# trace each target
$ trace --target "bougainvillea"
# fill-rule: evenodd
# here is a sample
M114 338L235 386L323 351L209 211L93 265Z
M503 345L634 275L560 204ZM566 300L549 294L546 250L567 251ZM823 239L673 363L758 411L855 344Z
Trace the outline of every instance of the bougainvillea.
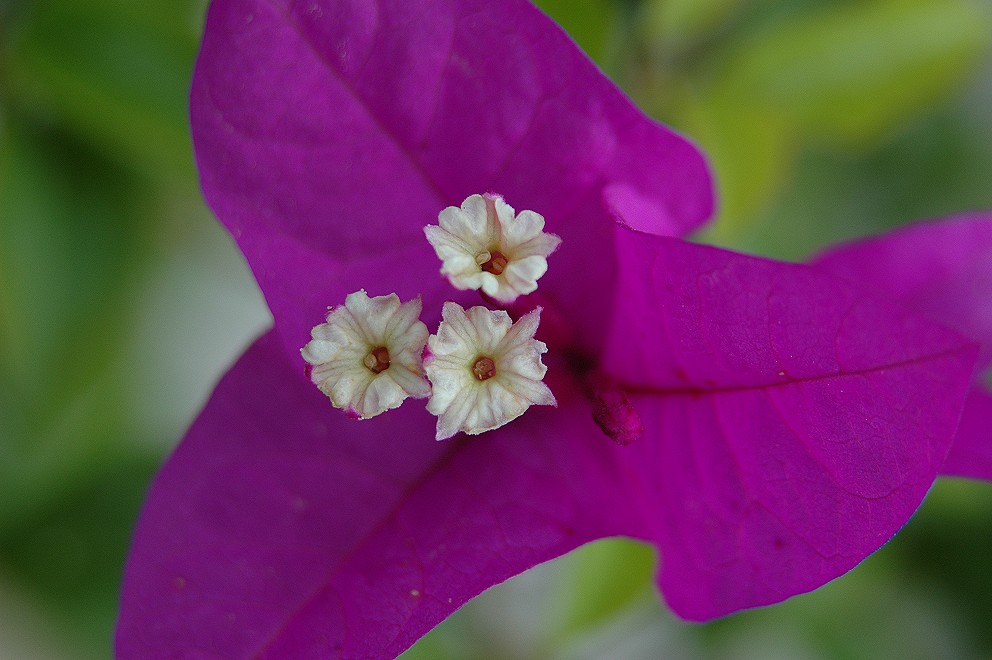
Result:
M872 289L955 329L979 343L982 349L974 384L966 402L960 426L950 453L942 470L942 474L992 480L992 395L982 373L992 362L992 213L973 213L950 218L940 222L919 223L890 234L831 248L813 260L814 264Z
M703 159L687 141L640 114L547 18L523 1L214 0L191 92L193 133L205 196L248 258L276 322L230 370L154 484L140 519L125 578L116 648L122 657L391 657L483 589L596 538L625 534L659 547L659 585L670 606L687 619L707 619L806 592L849 570L893 535L914 512L945 460L972 377L977 348L967 339L824 270L743 256L674 239L700 225L712 210L711 183ZM507 304L485 299L518 320L540 305L546 382L558 406L536 406L496 431L435 442L435 417L413 400L371 419L351 420L308 380L299 351L327 310L358 290L406 301L421 297L425 325L436 333L444 303L468 308L483 302L478 292L453 288L423 232L441 210L480 193L497 193L513 205L538 212L561 241L536 291Z

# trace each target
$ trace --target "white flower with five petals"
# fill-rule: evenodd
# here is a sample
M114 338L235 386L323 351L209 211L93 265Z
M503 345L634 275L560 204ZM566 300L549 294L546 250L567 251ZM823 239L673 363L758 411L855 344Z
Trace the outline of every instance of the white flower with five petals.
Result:
M370 298L363 289L347 296L344 305L329 310L325 322L311 329L312 340L301 350L302 357L312 366L310 378L330 399L334 406L359 419L367 419L399 406L407 397L424 398L430 395L431 388L424 376L422 355L429 333L426 325L419 320L422 304L419 298L401 304L396 293Z
M455 288L462 290L481 290L500 303L511 303L519 296L533 292L537 287L537 281L548 270L547 258L562 242L558 236L544 232L545 219L537 213L527 210L517 213L497 195L471 195L458 207L447 207L439 215L439 224L425 227L425 234L443 263L441 271Z
M428 411L437 416L436 439L447 439L460 431L473 435L498 428L520 416L532 405L557 405L555 398L543 379L547 369L540 359L547 349L544 343L533 338L540 320L540 308L533 310L514 323L504 310L489 310L480 306L465 310L458 303L446 302L442 310L443 319L436 334L428 339L429 350L424 362L426 372L433 386L432 394L427 406Z

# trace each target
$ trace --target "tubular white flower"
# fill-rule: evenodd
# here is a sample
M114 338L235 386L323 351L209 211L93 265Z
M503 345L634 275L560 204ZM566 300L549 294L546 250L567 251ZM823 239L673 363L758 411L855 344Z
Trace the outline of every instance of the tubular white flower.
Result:
M540 307L512 323L508 314L501 310L492 311L480 306L466 310L456 303L445 302L442 312L443 319L436 334L428 339L429 352L424 361L425 371L432 384L432 394L427 406L428 411L438 416L436 439L448 439L460 431L473 435L498 428L520 416L532 405L557 405L552 392L542 381L547 369L540 359L547 349L544 343L533 338L540 320Z
M535 212L526 210L517 214L500 196L488 195L471 195L458 207L447 207L439 215L439 224L425 227L426 237L443 263L441 270L455 288L462 290L480 290L501 303L512 303L518 296L530 293L537 289L537 280L548 270L547 257L562 243L559 236L543 232L545 219Z
M301 351L301 355L312 367L310 378L330 399L334 406L359 419L367 419L399 406L407 397L424 398L430 395L430 386L424 375L421 355L429 334L426 325L419 320L422 304L420 297L402 304L396 293L370 298L363 289L347 296L344 304L330 310L324 323L312 328L312 339Z

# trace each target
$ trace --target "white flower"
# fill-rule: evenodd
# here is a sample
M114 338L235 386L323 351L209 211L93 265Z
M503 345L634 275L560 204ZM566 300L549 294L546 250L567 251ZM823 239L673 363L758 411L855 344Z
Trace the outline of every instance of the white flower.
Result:
M547 349L544 343L533 338L540 320L540 307L512 323L508 314L501 310L492 311L480 306L465 310L454 302L445 302L442 312L443 319L436 334L428 338L429 352L425 359L425 369L433 387L432 394L427 406L428 411L438 416L436 438L441 441L461 431L474 435L498 428L523 414L532 405L557 405L552 392L542 381L547 369L540 357Z
M519 296L533 292L537 287L537 280L548 270L547 258L562 242L558 236L544 232L545 219L535 212L525 210L515 216L514 211L500 196L488 195L471 195L458 207L447 207L439 215L439 226L431 225L425 227L425 234L443 263L441 270L455 288L462 290L480 290L501 303L511 303Z
M424 398L430 395L430 385L424 377L422 355L429 333L425 324L419 320L422 304L420 297L402 304L396 294L369 298L363 289L347 296L344 305L329 310L326 321L312 329L312 340L301 351L303 358L312 366L311 379L331 400L333 405L360 419L366 419L399 406L407 397Z

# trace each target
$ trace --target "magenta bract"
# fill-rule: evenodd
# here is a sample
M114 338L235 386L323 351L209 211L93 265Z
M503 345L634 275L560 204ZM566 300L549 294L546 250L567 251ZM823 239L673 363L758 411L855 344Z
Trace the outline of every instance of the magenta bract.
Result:
M151 488L127 566L116 648L121 657L392 657L483 589L598 537L624 535L654 543L662 555L660 586L672 608L686 618L707 619L811 590L850 569L892 536L915 511L946 456L972 376L977 348L960 336L825 272L706 248L674 239L701 224L712 210L711 182L701 155L687 141L645 117L537 9L516 0L277 1L217 0L211 6L192 92L193 135L207 201L239 242L272 309L276 325L231 369ZM434 418L414 402L359 423L334 410L306 378L298 351L327 306L363 286L372 295L424 296L424 322L435 328L444 299L478 305L477 294L451 290L421 229L443 208L483 191L499 193L519 209L538 210L563 242L530 305L541 304L548 378L560 407L537 409L487 435L434 442Z
M982 348L979 367L987 367L992 361L992 213L963 215L938 222L920 223L889 234L833 248L814 259L814 264L879 291L979 342ZM949 475L986 479L992 479L992 393L977 377L964 410L960 428L942 472Z
M614 218L622 216L643 231L680 236L703 224L714 207L710 179L703 157L688 142L643 116L546 16L524 1L308 1L220 0L211 5L192 90L191 111L197 160L207 201L241 246L262 288L287 351L296 355L327 307L363 285L371 296L396 292L403 301L422 294L426 310L439 310L444 299L478 302L477 294L454 296L422 231L444 208L477 193L499 192L517 209L534 209L551 220L564 243L553 259L575 263L594 254L597 262L582 269L553 268L541 281L542 291L555 293L563 306L585 305L590 313L607 314L616 254L608 247Z

